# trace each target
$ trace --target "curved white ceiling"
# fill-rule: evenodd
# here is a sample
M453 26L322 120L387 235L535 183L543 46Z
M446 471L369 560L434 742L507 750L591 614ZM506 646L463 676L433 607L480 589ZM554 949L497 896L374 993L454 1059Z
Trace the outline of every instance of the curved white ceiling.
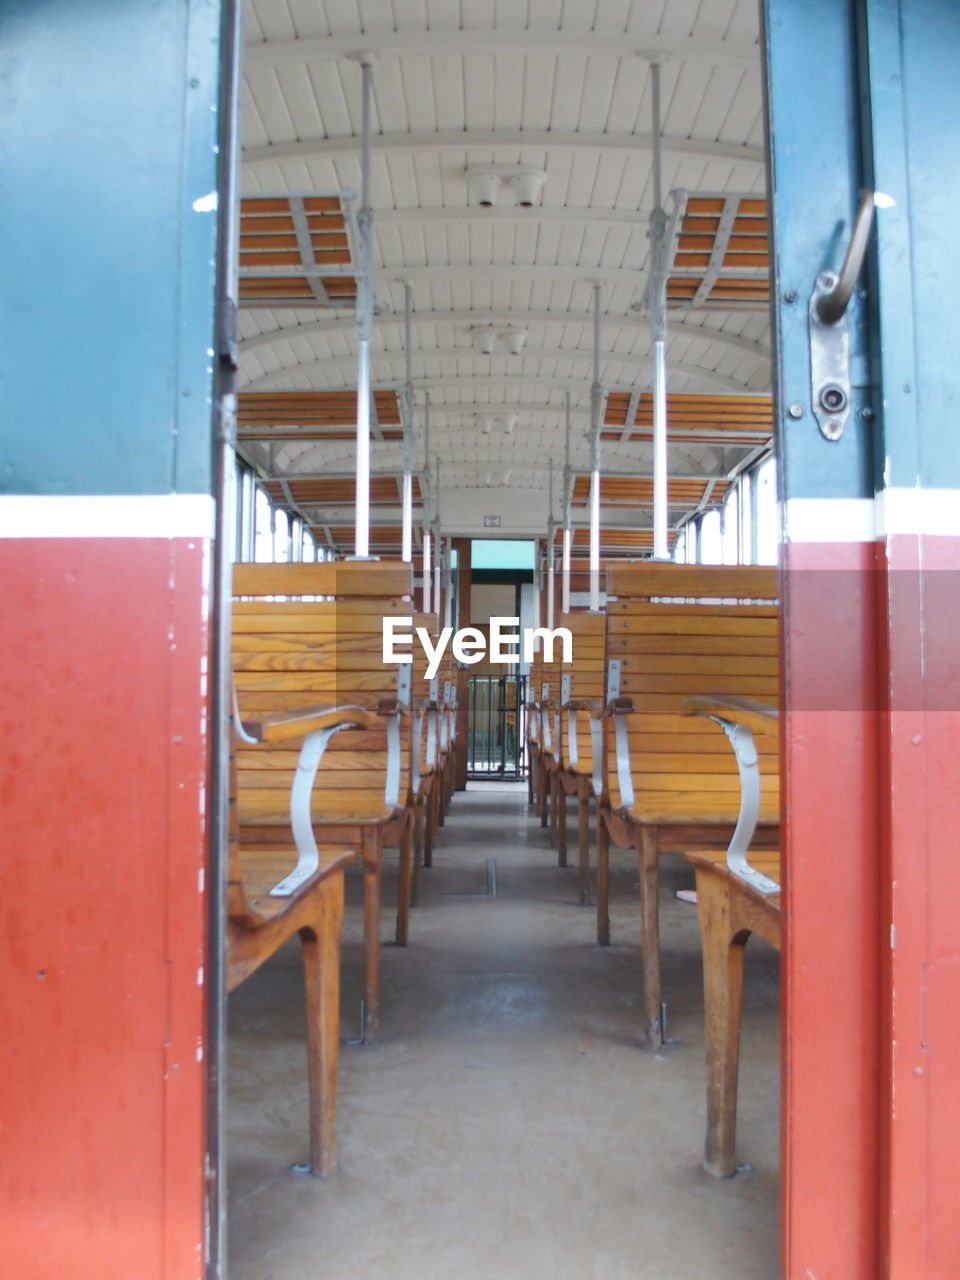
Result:
M355 54L375 52L371 183L377 294L385 310L376 320L372 354L374 385L394 388L403 378L403 281L413 282L413 383L433 393L433 445L452 483L484 485L493 464L543 489L548 458L563 459L563 392L570 390L582 419L592 377L592 287L602 282L602 384L613 392L648 391L651 343L641 306L647 277L652 148L649 57L662 61L664 190L764 192L762 105L756 0L349 0L246 0L242 120L243 188L246 194L359 187L360 73ZM337 390L356 386L352 311L244 309L240 318L240 388ZM672 390L713 395L766 393L770 386L768 317L765 312L708 310L671 314L668 360ZM472 204L465 169L480 163L540 165L547 173L540 206L518 209L506 189L494 209ZM350 457L340 441L278 451L248 443L249 455L266 470L317 471ZM491 323L527 332L521 356L483 355L470 330ZM744 449L691 450L671 453L689 469L722 472L744 461ZM470 416L499 403L519 415L514 432L470 442L482 429ZM624 442L604 452L619 471L649 472L648 447ZM397 464L393 447L380 460Z

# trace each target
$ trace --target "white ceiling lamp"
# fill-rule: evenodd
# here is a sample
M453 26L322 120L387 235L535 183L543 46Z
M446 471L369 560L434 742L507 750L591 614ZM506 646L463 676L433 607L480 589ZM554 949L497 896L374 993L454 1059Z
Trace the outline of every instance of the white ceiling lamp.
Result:
M469 167L466 171L466 178L471 199L473 203L482 207L491 207L496 204L499 191L504 184L508 185L513 193L515 204L520 207L533 207L540 203L546 179L545 169L531 165L483 165Z
M492 167L467 169L467 181L471 198L474 203L483 207L492 207L496 202L497 195L501 185L502 177L498 170Z
M514 195L516 204L522 207L532 207L539 204L541 199L546 177L545 170L534 166L523 166L507 178Z
M516 356L522 354L528 335L528 330L513 327L499 328L489 325L473 326L470 332L473 342L486 356L495 354L499 346L502 350Z
M485 435L490 435L495 428L509 435L513 432L517 424L519 415L515 413L501 414L485 413L477 415L477 423Z

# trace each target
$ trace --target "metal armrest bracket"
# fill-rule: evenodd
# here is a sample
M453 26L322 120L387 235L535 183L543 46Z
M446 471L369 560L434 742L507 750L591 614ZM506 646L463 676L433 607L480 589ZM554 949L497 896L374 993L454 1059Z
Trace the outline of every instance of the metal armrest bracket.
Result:
M741 788L740 809L736 826L727 849L727 864L731 872L763 894L779 893L782 887L752 866L747 859L747 852L758 822L760 807L760 780L758 756L752 732L747 726L711 717L723 728L732 746L737 762Z
M599 801L603 793L603 762L602 758L603 744L603 721L591 716L589 722L591 737L592 759L593 787L596 798Z
M386 731L387 739L387 763L385 785L385 803L388 809L399 806L399 797L401 774L401 751L400 714L394 714L387 717Z
M615 712L613 716L615 729L616 760L620 802L624 808L630 808L634 803L634 794L630 764L629 743L627 728L627 712Z
M338 725L333 727L313 731L306 736L302 744L291 788L290 803L290 820L299 860L289 874L269 891L271 897L289 897L318 870L319 856L313 830L310 803L315 777L323 755L333 735L350 725Z

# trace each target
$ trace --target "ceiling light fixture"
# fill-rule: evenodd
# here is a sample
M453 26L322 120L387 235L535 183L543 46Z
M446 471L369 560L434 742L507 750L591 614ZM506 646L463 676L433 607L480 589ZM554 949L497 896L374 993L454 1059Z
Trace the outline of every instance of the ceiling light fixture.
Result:
M491 207L496 204L499 191L504 184L510 187L516 205L523 208L534 207L540 203L547 175L543 168L532 165L494 165L469 166L465 173L471 200L482 207Z
M532 207L540 203L546 176L544 170L531 166L524 166L507 179L514 194L516 203L522 207Z
M470 331L473 342L486 355L494 355L499 345L503 352L516 356L521 355L528 337L528 330L511 327L497 328L490 326L475 326Z
M497 194L501 185L501 175L493 168L472 168L467 170L467 181L472 200L477 204L483 207L492 207L496 202Z

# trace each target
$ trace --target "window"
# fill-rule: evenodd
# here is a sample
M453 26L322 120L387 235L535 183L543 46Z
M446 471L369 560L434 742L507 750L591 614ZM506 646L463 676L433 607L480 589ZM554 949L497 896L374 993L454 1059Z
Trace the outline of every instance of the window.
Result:
M731 565L739 564L740 558L739 532L740 528L739 519L740 497L738 485L733 485L728 491L723 503L721 523L721 563Z
M700 549L699 562L705 564L723 564L723 538L721 514L716 509L705 513L700 522Z
M471 570L494 570L498 569L521 570L531 570L535 568L535 556L536 544L531 541L487 540L472 540L471 549Z
M775 458L769 457L754 473L755 506L756 516L756 536L755 559L760 564L777 564L780 536L777 490L777 468Z

